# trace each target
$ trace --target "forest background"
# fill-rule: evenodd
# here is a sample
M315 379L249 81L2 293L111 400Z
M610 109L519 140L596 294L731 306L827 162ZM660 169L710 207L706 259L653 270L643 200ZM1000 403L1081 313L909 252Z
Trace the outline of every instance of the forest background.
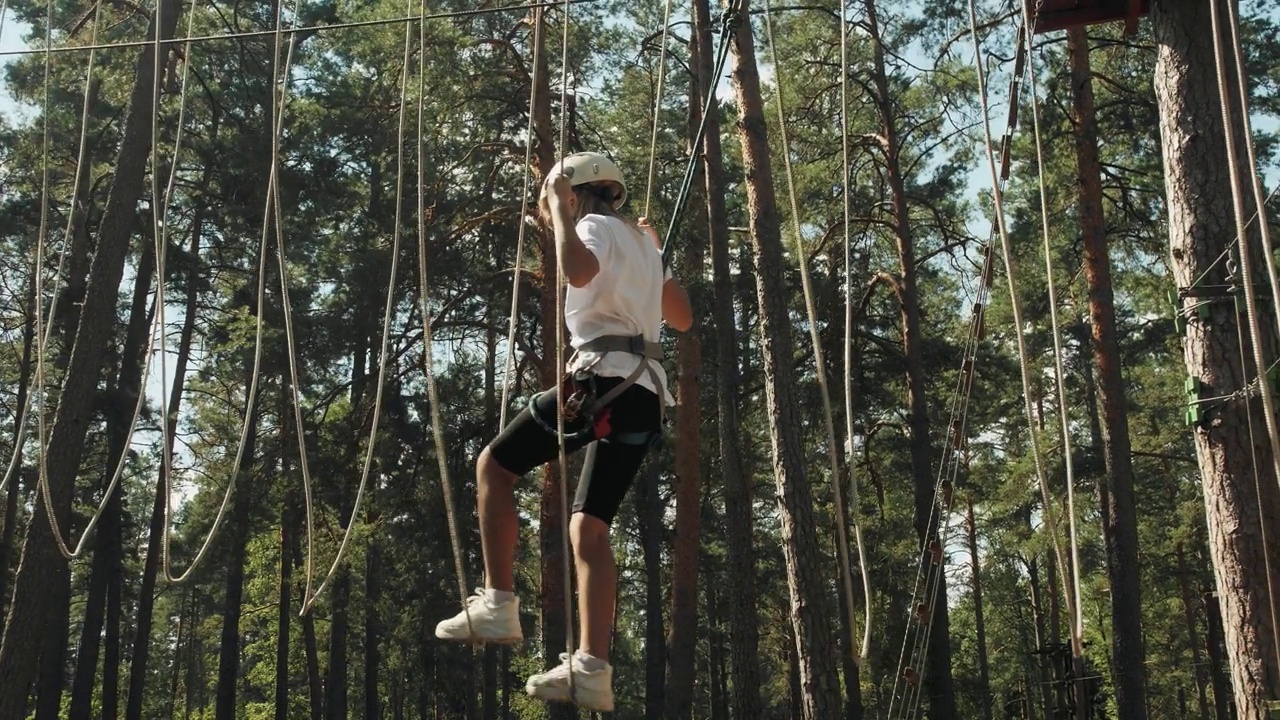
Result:
M0 663L0 714L52 718L528 718L567 713L525 699L521 682L564 649L557 471L526 479L519 574L527 642L508 651L445 646L430 633L480 577L471 463L502 420L554 376L554 305L544 232L519 220L526 167L536 188L564 132L570 148L609 151L631 178L630 212L669 228L717 46L716 6L675 4L663 55L663 3L602 0L571 5L568 27L557 3L542 14L544 44L534 59L536 17L526 9L339 29L324 25L416 16L419 4L356 0L284 4L161 0L164 35L259 34L174 45L159 65L160 103L153 103L154 54L139 46L68 53L4 56L0 108L0 450L24 452L5 494L0 557L0 616L8 615L22 561L48 568L39 624L7 635ZM1053 718L1072 702L1071 608L1045 507L1067 542L1067 477L1073 481L1085 687L1095 717L1128 717L1135 702L1152 718L1234 718L1228 639L1218 605L1175 306L1151 23L1127 37L1116 24L1089 28L1102 198L1124 397L1103 397L1096 377L1068 36L1036 35L1029 63L1038 94L1044 160L1037 161L1025 78L1005 200L1035 429L1029 429L1005 265L986 298L982 276L994 215L967 7L822 1L751 12L755 47L739 39L719 84L716 135L673 238L675 266L700 312L692 333L667 336L667 367L682 397L668 441L614 525L620 577L614 663L620 717L811 718L823 677L838 678L843 717L899 713L904 638L912 635L921 532L922 476L963 461L945 504L945 611L934 609L928 694L931 718ZM0 51L66 46L143 41L155 9L126 2L8 0ZM38 439L19 435L21 408L34 396L50 420L74 401L86 439L49 451L54 507L73 541L107 498L80 560L60 560L38 500ZM1270 0L1241 8L1260 168L1272 178L1280 29ZM995 134L1005 132L1021 7L989 2L977 8ZM1127 412L1135 508L1111 515L1104 425L1110 400ZM854 611L847 613L832 483L848 491L862 488L852 507L867 553L851 558ZM1137 533L1135 572L1118 574L1105 531L1120 521ZM764 112L772 176L763 176L738 118ZM503 384L514 265L522 265L510 403ZM956 385L973 368L961 445L948 445ZM1141 592L1140 626L1115 621L1118 582ZM870 656L854 664L863 629L862 572L871 586ZM758 56L764 105L753 108L741 81ZM83 335L93 282L105 288L96 334ZM37 301L53 317L43 364L35 338ZM819 373L834 396L836 443L824 427ZM91 273L91 257L119 257L115 286ZM829 633L797 646L796 635L817 609ZM98 348L94 373L76 375L75 345ZM226 517L189 577L170 583L195 561L227 496ZM986 338L970 348L974 303L985 303ZM753 213L765 185L778 195L773 221ZM170 479L175 499L167 556L163 490ZM457 518L454 546L441 481L447 471ZM842 147L842 68L847 69L848 161ZM816 326L806 313L800 259L810 274ZM146 344L162 307L165 321L163 352ZM1133 641L1144 655L1136 680L1122 658ZM1038 484L1033 432L1050 489L1047 507ZM276 15L302 28L276 45ZM562 105L561 58L567 58L571 103ZM790 153L780 141L778 77ZM271 127L287 85L276 152ZM848 19L847 59L841 59L841 16ZM104 495L123 454L119 491ZM448 0L426 13L472 9ZM1047 243L1057 304L1048 300ZM1041 179L1049 234L1041 237ZM784 160L795 166L793 207ZM434 322L424 344L423 303ZM136 435L128 432L142 387Z

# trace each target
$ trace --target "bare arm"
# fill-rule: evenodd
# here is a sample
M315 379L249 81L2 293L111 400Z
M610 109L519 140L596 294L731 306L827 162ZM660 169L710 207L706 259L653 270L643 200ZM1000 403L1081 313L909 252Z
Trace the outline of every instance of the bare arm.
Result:
M677 279L672 278L665 280L662 290L662 314L664 322L669 326L680 332L686 332L692 327L693 319L691 304L686 290ZM636 222L642 231L649 235L658 250L661 251L661 241L655 228L649 224L646 218L641 218Z
M680 332L686 332L692 327L693 319L691 304L686 290L675 278L664 281L662 296L662 310L663 318L667 325Z
M558 265L562 276L574 287L580 288L586 285L599 273L600 267L597 257L591 252L577 235L574 219L574 208L571 201L572 192L568 179L562 176L555 176L550 183L552 192L548 193L548 200L551 211L556 244Z

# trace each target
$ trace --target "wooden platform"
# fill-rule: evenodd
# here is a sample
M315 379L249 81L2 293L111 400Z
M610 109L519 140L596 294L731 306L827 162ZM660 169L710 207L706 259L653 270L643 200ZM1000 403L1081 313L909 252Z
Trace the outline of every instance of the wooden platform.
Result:
M1034 18L1034 32L1038 34L1078 26L1084 26L1119 21L1125 22L1125 34L1131 34L1136 31L1138 19L1150 11L1150 0L1026 0L1028 14Z

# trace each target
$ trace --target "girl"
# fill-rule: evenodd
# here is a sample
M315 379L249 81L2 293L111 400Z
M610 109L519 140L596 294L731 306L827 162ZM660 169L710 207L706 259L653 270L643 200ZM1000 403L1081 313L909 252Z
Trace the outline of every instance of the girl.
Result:
M662 268L660 238L643 217L635 226L617 214L627 195L622 173L605 155L578 152L565 158L548 175L539 204L543 220L554 229L560 272L569 284L564 303L566 325L574 352L562 384L535 397L481 454L477 463L478 509L487 587L466 600L466 610L436 626L437 637L455 641L513 643L522 641L517 598L513 593L513 566L518 530L513 487L520 476L558 457L557 418L559 394L564 394L566 452L589 448L572 506L570 529L579 586L580 645L572 657L562 653L560 666L528 678L527 693L550 701L572 701L590 710L613 710L609 645L613 623L616 573L609 535L610 525L653 440L660 436L664 407L674 404L661 363L660 328L663 321L683 333L693 324L687 292ZM574 698L569 695L569 675L573 672Z

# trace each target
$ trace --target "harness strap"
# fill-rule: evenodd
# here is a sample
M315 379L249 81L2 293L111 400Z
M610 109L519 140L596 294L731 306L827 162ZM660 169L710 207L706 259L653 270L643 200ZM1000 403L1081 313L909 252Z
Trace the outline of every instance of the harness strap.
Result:
M653 364L662 360L663 356L661 343L647 341L643 335L627 336L609 335L595 338L588 341L578 348L578 352L625 352L642 357L642 361L632 373L625 378L622 382L596 401L591 410L605 407L635 383L646 370L659 398L660 428L665 421L665 399L662 394L662 382ZM589 370L598 360L583 370Z

